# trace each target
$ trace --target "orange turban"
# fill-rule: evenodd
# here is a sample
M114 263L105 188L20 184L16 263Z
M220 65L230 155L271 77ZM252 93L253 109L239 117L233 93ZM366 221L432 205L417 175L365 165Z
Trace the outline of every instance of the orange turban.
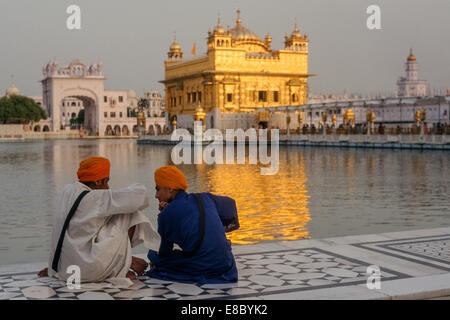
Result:
M77 170L77 175L80 182L92 182L107 178L109 177L110 173L110 162L108 159L101 157L92 157L87 159L80 162L80 166L78 172Z
M159 168L155 171L154 176L155 181L156 185L173 189L178 190L187 190L188 186L186 178L180 170L174 166L167 166Z

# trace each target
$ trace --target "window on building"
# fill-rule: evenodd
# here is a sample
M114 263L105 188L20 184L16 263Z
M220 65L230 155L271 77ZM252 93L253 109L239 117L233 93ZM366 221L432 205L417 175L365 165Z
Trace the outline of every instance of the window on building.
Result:
M107 112L104 112L104 117L107 118Z
M107 100L107 96L104 96L104 102L107 103L108 99Z
M115 112L110 112L110 116L111 118L115 118L116 116Z
M72 104L72 106L76 106L76 102L72 102L71 106Z
M191 102L191 93L187 93L187 103L190 104Z
M119 115L120 118L124 117L123 116L122 112L120 112Z
M265 91L259 91L258 96L258 101L261 102L267 102L267 92Z
M62 106L65 106L65 102L62 102Z
M62 114L63 118L65 115L64 111Z
M298 96L295 92L293 95L292 93L292 102L297 102L298 100Z
M80 106L80 102L78 102L78 106Z
M273 101L275 102L279 102L279 93L278 91L274 91L273 94Z
M198 100L201 104L202 100L202 92L198 92Z
M119 96L118 99L120 103L123 102L123 96Z
M195 105L197 96L196 92L193 92L192 95L192 101Z

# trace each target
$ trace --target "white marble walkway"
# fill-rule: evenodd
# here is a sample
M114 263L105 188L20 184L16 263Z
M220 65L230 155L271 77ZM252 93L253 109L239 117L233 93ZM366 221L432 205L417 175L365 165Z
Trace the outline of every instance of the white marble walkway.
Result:
M284 300L311 299L430 299L450 295L450 227L442 228L311 240L286 241L251 245L234 246L233 250L239 270L239 282L235 284L205 285L182 284L157 280L143 276L134 281L134 286L127 288L116 288L112 286L83 286L78 290L70 290L63 282L49 278L38 279L36 272L45 267L45 263L0 266L0 299L22 300L37 299L123 299L170 300L174 299L191 300L223 299ZM370 265L375 270L380 269L380 287L370 289L370 284L375 285L376 273L368 273Z

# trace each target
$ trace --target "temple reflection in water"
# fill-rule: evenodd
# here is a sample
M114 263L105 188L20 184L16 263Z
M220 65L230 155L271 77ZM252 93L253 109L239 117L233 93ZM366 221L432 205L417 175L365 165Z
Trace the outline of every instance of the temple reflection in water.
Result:
M191 170L196 170L195 177L191 176L190 181L195 180L199 177L195 184L203 187L198 191L207 190L215 194L229 196L236 200L241 228L236 232L228 233L228 238L235 244L249 244L273 240L293 240L305 238L309 238L309 233L306 225L311 220L308 208L308 198L306 184L307 179L304 170L303 155L284 153L279 157L283 167L276 176L266 176L260 175L260 168L256 165L207 165L187 166L182 169L189 175L194 174Z

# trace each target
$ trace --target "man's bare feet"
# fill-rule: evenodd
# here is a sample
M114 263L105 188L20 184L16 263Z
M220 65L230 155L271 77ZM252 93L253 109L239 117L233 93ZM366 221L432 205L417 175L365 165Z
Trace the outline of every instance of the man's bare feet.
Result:
M129 267L139 275L139 276L144 274L145 271L148 266L148 263L144 260L133 256L132 259L131 267Z
M39 270L38 277L48 277L48 268L46 268L42 270L40 272Z
M128 271L126 275L126 278L129 278L131 280L136 280L136 274L135 276L134 272L130 271Z

